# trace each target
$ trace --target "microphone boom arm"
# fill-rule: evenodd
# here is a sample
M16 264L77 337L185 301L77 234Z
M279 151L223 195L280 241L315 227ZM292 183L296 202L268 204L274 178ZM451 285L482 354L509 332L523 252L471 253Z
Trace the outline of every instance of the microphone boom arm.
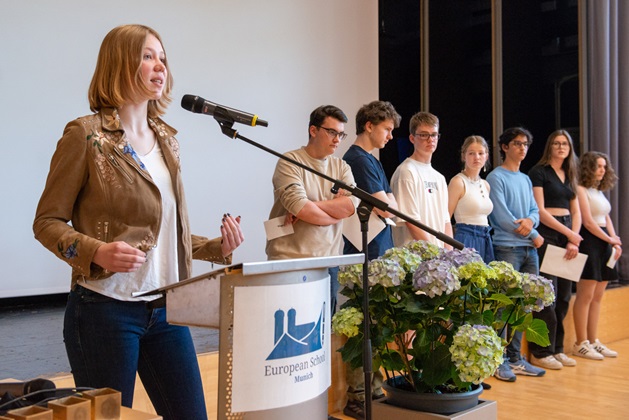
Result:
M239 134L237 130L233 129L234 120L226 113L218 112L215 111L214 116L221 128L223 134L233 139L239 139L251 145L310 172L333 183L332 191L336 193L340 189L346 190L356 197L360 200L384 212L388 212L394 215L432 235L456 249L462 250L464 246L462 243L447 235L431 228L395 209L390 208L388 204L374 197L374 196L359 188L347 185L341 181L328 176L306 165L258 143Z

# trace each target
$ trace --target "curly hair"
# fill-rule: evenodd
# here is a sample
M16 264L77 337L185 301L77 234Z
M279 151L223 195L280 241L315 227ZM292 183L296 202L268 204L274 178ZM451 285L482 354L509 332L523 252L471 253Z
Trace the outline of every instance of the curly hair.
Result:
M613 188L618 178L607 155L603 153L594 151L590 151L582 155L579 161L579 184L587 188L594 188L603 191L607 191ZM600 182L595 179L595 174L598 167L598 159L602 159L601 158L605 160L606 166L605 174Z
M401 117L390 102L384 101L373 101L368 104L362 106L357 113L356 118L356 134L359 135L365 131L365 126L367 122L371 122L373 125L377 125L384 121L389 120L393 122L395 128L399 127Z

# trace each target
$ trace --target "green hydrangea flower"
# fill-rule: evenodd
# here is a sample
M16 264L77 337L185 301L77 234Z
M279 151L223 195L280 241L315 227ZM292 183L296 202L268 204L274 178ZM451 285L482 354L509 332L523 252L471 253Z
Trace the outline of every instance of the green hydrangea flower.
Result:
M497 334L494 329L488 326L465 324L459 327L453 338L453 343L450 347L451 359L457 369L459 378L464 382L469 382L478 384L493 374L496 369L503 361L503 349L500 337Z
M332 319L332 331L337 334L346 336L349 338L356 336L359 332L359 327L362 323L364 318L362 312L354 307L348 307L340 310L336 312Z

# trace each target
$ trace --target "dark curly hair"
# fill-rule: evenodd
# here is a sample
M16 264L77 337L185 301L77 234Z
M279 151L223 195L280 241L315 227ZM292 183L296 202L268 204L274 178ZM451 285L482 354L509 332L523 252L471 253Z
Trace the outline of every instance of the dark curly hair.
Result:
M594 151L590 151L582 155L579 161L579 185L589 188L594 188L601 191L607 191L613 188L618 178L615 173L615 172L607 155L603 153ZM606 170L604 176L600 182L595 179L595 173L598 167L598 159L600 158L604 159L606 163Z
M373 125L377 125L384 121L389 120L393 122L395 128L399 127L401 117L390 102L384 101L373 101L368 104L362 106L357 113L356 118L356 134L359 135L365 131L365 126L367 122L371 122Z

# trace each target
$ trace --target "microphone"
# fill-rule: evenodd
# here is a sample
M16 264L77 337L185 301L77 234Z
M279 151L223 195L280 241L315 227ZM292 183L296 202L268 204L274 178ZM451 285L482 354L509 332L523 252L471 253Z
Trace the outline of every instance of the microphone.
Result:
M55 390L56 388L54 382L46 379L37 378L26 382L0 382L0 396L1 396L8 392L15 397L19 397L39 391L50 390Z
M185 109L192 112L215 116L214 117L219 120L226 120L236 122L247 125L253 126L257 125L267 127L269 122L259 119L257 115L248 113L224 106L208 101L198 96L188 94L183 96L181 103L181 106Z

